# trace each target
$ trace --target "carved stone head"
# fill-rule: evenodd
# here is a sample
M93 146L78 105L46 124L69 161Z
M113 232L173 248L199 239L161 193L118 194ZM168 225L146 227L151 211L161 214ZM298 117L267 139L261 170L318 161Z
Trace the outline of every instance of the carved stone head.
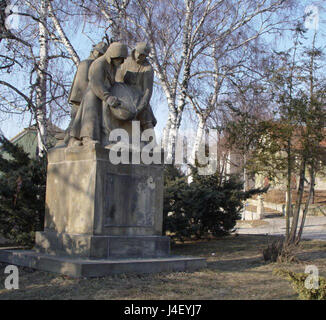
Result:
M135 61L139 64L145 63L146 59L150 53L151 48L150 47L146 42L140 42L139 44L138 42L132 53L132 56Z
M140 42L136 44L135 51L146 56L148 56L150 53L151 49L149 45L147 44L149 43L144 42Z
M93 57L95 59L103 55L104 55L108 48L108 44L104 42L99 42L98 44L94 46L91 52L91 57Z
M126 59L128 56L128 49L126 45L119 42L115 42L110 45L105 54L105 59L106 57L107 62L111 64L113 59L119 58Z
M107 52L108 47L109 47L107 43L103 42L100 42L96 45L95 46L93 50L96 51L98 51L101 55L105 54L106 50Z

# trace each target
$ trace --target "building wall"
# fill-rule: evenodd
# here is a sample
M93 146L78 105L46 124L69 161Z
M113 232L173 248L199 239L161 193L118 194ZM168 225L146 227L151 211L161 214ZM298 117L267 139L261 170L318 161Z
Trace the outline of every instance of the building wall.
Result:
M36 130L29 129L25 129L22 133L15 138L10 141L22 147L24 151L30 155L30 157L34 158L37 156L38 152L38 145L37 134ZM48 145L49 147L53 147L56 143L56 139L51 135L49 135L48 138ZM0 150L0 154L1 152L5 158L9 158L8 157L5 153Z
M33 131L29 130L26 134L18 138L14 143L22 147L26 153L27 152L31 157L35 158L37 154L38 142L37 137L37 133Z
M326 178L324 177L317 177L316 180L316 190L326 190Z
M326 178L324 174L317 174L315 181L315 191L320 190L318 191L326 190ZM286 190L286 185L287 183L286 178L282 178L280 177L274 181L271 181L271 187L272 189L281 190ZM256 187L259 187L264 185L264 179L265 178L260 175L256 175L255 179L255 183ZM292 184L293 184L292 188L296 188L297 189L299 185L299 175L292 177ZM308 173L306 176L306 180L309 182L310 181ZM307 182L306 184L305 182L305 189L308 185Z

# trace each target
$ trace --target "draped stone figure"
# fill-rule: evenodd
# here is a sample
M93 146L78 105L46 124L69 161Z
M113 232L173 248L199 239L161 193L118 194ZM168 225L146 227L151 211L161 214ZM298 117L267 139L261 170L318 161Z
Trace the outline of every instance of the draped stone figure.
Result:
M115 83L115 78L117 69L128 55L128 50L126 45L116 42L110 45L105 54L94 61L91 65L89 71L89 81L85 95L84 95L74 121L71 128L70 135L71 138L69 144L71 146L92 143L100 143L105 145L105 140L111 129L109 119L107 119L107 110L117 107L120 103L118 98L112 94L111 90Z
M152 67L147 58L150 52L150 48L147 43L140 41L132 52L130 57L128 57L118 70L116 77L117 82L125 83L127 85L133 90L139 91L140 99L138 99L136 108L137 110L135 120L140 121L141 129L143 130L151 128L154 128L157 122L150 105L150 100L153 92L154 72Z
M83 97L86 92L88 85L89 80L88 75L89 69L93 61L100 57L104 55L108 48L107 44L103 42L99 42L93 49L88 59L81 61L79 65L73 81L68 100L72 107L72 118L73 120L81 103Z
M57 140L61 141L64 140L64 144L67 145L69 141L69 135L70 131L83 97L86 92L88 85L89 80L88 77L89 69L93 61L104 54L108 50L108 46L105 42L101 42L96 45L93 48L88 59L81 61L77 69L70 91L68 101L71 106L71 120L64 134L56 136Z

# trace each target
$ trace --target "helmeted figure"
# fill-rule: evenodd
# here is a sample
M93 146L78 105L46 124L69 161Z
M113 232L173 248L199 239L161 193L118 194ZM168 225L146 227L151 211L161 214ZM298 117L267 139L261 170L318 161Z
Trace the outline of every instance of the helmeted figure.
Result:
M116 77L116 82L122 82L141 92L141 99L139 99L137 107L137 115L135 120L139 120L142 130L150 128L154 128L157 122L150 105L150 100L153 92L154 72L152 67L147 58L150 52L150 48L147 43L140 41L132 52L130 57L127 58L118 71Z
M72 103L73 108L77 110L87 89L89 80L88 77L89 68L94 60L104 55L108 48L107 44L103 42L99 42L93 49L88 59L81 61L79 65L73 81L68 100L71 105Z
M71 129L70 134L71 139L68 145L79 145L89 143L99 143L106 144L102 141L110 131L108 120L106 116L108 108L113 108L119 105L119 100L114 96L112 94L110 90L115 83L116 70L128 55L128 51L127 46L118 42L115 42L110 45L105 54L97 59L91 64L88 75L89 81L86 92L82 99L81 103Z
M71 106L71 120L65 133L64 137L57 137L58 140L62 140L64 138L64 143L68 145L69 139L69 133L70 131L83 97L86 92L88 85L89 80L88 77L89 69L94 60L103 55L104 55L108 48L108 46L105 42L101 42L96 45L93 48L88 59L81 61L77 69L70 91L68 101Z

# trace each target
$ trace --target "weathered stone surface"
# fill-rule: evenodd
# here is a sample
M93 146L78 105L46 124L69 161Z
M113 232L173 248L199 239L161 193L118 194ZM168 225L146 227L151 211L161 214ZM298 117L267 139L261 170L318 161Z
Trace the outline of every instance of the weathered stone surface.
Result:
M36 252L52 255L58 255L68 257L78 257L92 259L130 258L166 257L170 255L170 240L168 237L158 236L102 236L70 234L61 234L54 232L46 231L48 232L36 232L36 243L35 248Z
M40 270L63 274L73 277L97 277L115 274L128 273L136 273L141 274L145 273L168 272L173 272L194 271L206 267L206 260L202 258L182 257L176 257L137 259L121 259L99 260L76 259L63 257L53 256L37 253L35 251L17 250L0 250L0 261L10 264L18 265Z
M103 56L96 59L91 65L88 72L88 77L89 81L86 92L84 94L75 118L71 126L69 146L74 145L93 143L95 141L100 142L104 147L109 139L109 135L112 130L119 127L115 126L111 110L120 106L120 102L118 98L112 95L111 90L115 83L115 74L120 65L128 55L128 49L126 45L118 42L113 42L109 47Z
M45 226L44 232L37 232L35 248L31 251L21 250L0 250L0 261L41 270L64 274L74 277L96 277L121 273L149 273L167 271L193 271L207 266L205 259L188 257L170 257L170 238L162 236L163 210L163 169L161 165L127 164L113 165L110 160L110 154L116 151L104 149L101 145L90 145L72 148L58 148L51 150L48 155L48 167Z
M71 234L147 236L162 234L163 197L163 170L161 165L125 164L113 165L110 160L110 153L115 151L105 149L98 145L89 145L84 147L68 148L61 148L50 150L49 155L46 203L45 230Z
M136 119L139 120L142 130L155 127L157 122L150 105L150 101L152 96L154 79L154 71L148 59L151 49L145 41L137 44L129 57L124 62L117 71L116 77L116 81L123 83L131 88L135 89L141 93L141 99L137 106L138 112Z

